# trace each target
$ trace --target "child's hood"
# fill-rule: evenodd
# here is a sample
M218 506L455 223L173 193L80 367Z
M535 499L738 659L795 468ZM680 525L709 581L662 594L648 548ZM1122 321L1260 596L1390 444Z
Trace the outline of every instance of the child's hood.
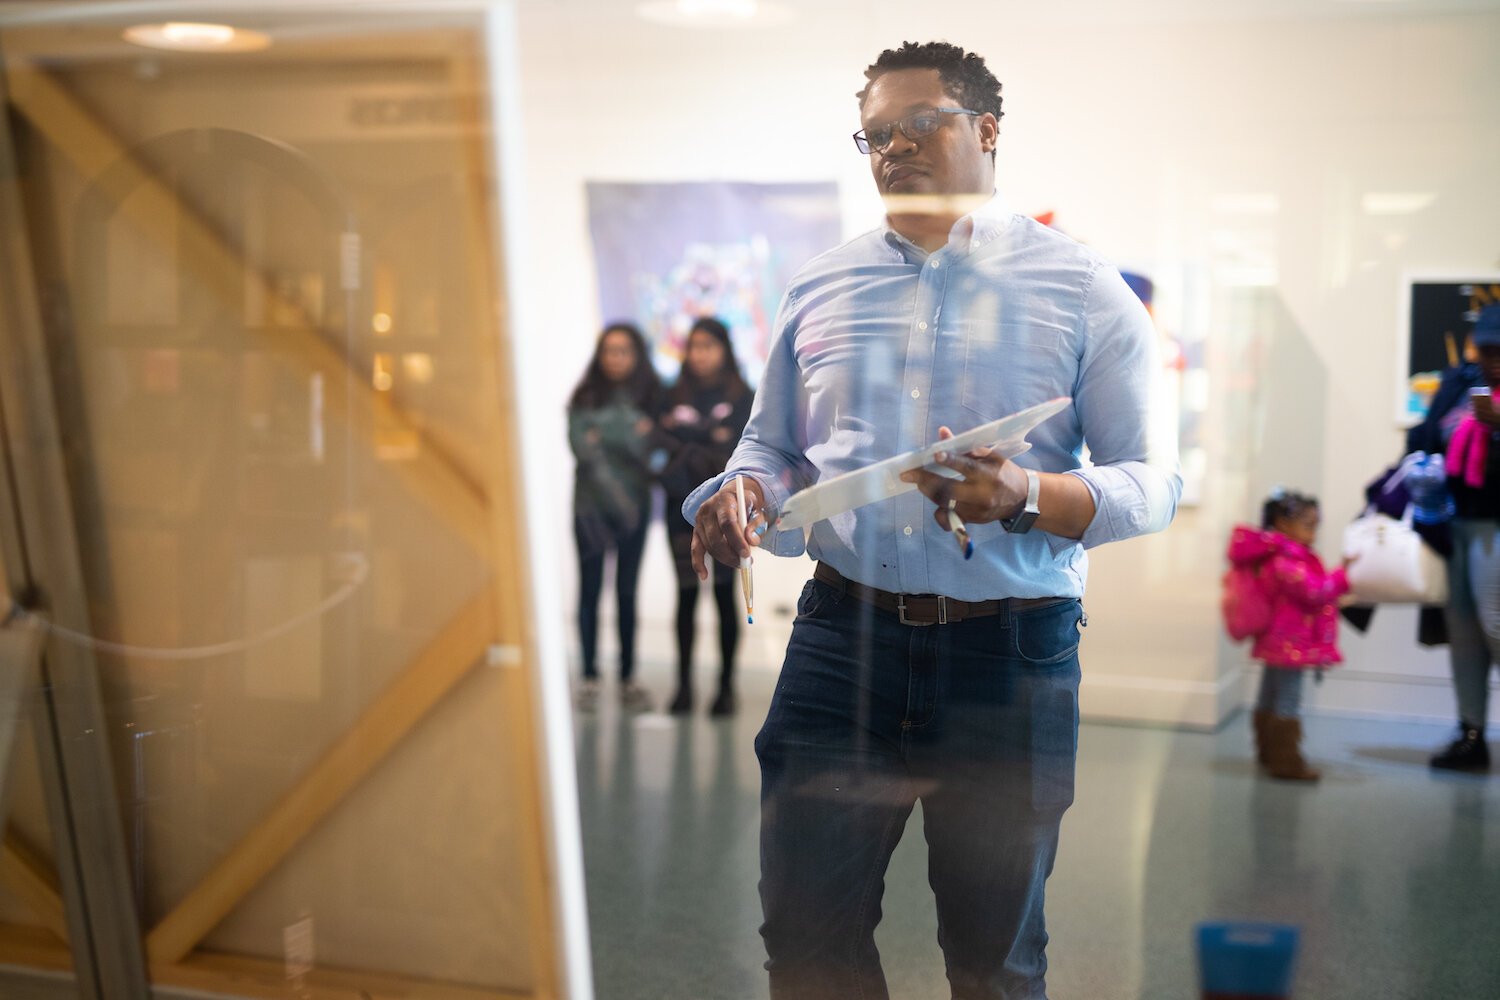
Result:
M1285 538L1278 533L1259 529L1246 525L1236 525L1232 532L1227 552L1228 560L1235 565L1248 565L1261 562L1282 550Z

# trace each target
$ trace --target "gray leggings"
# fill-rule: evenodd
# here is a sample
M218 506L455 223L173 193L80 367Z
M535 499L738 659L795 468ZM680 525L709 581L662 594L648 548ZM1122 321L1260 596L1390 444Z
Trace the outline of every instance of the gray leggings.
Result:
M1450 662L1460 721L1482 729L1487 722L1490 668L1500 657L1500 521L1456 519L1452 523L1454 551L1448 563L1449 597L1445 612L1450 638Z

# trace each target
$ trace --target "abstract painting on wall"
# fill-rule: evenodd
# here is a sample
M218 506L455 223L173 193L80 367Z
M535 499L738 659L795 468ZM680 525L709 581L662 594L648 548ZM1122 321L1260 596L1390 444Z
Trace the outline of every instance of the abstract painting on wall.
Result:
M767 355L777 306L788 280L805 261L839 243L841 239L837 187L833 182L763 184L731 182L628 183L588 183L587 196L602 319L636 321L653 346L655 364L665 375L677 372L690 325L697 317L715 315L729 326L743 371L752 384L757 382Z

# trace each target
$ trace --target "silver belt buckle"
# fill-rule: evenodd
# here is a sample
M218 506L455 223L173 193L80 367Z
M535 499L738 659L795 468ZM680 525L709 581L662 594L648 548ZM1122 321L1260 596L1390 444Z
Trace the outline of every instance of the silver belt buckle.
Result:
M905 594L898 594L898 620L900 624L917 627L926 627L935 623L929 622L918 622L907 619L906 613ZM946 596L937 595L938 619L937 624L947 625Z

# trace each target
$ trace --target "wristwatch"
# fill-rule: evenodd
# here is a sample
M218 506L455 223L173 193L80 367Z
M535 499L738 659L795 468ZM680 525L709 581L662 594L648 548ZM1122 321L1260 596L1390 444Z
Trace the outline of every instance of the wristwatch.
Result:
M1030 530L1040 513L1038 503L1039 499L1040 481L1037 472L1029 468L1024 470L1028 480L1025 504L1022 510L1013 517L1000 520L1000 524L1006 532L1014 534L1024 534Z

